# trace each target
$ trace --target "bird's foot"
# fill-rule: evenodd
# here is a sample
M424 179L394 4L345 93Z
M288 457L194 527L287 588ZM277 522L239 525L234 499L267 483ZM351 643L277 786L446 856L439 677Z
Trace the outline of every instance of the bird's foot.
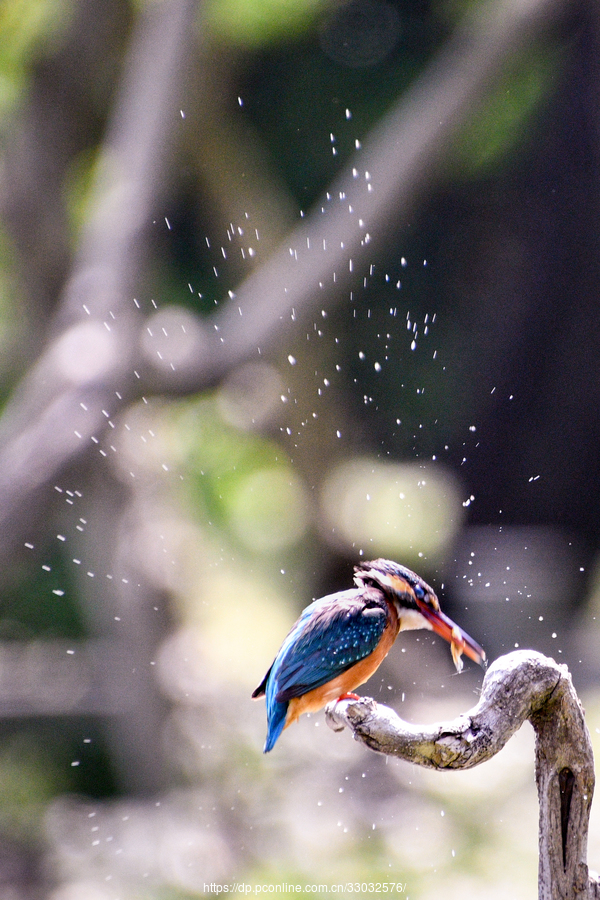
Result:
M337 702L344 700L360 700L361 698L360 696L352 692L347 692L345 693L339 697Z

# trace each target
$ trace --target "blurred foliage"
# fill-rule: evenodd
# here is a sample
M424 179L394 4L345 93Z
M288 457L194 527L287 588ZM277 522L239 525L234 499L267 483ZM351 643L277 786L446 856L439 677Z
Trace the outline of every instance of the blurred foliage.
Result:
M157 409L149 418L156 439L146 446L142 456L138 444L133 451L138 463L155 470L157 475L165 458L184 475L182 486L178 491L189 513L201 523L209 522L211 527L220 529L226 540L248 551L273 553L281 552L301 539L306 527L307 507L302 483L285 450L276 442L265 436L240 429L228 423L221 414L218 395L207 395Z
M86 629L82 619L82 611L78 601L76 580L74 576L72 561L57 549L48 546L41 552L35 552L37 566L23 566L20 575L11 586L4 589L0 602L0 640L29 640L37 637L78 639L86 635Z
M4 838L8 837L19 840L26 839L40 841L43 836L43 817L46 806L54 797L70 787L61 752L57 753L58 746L53 748L47 744L41 745L40 733L34 734L30 731L10 736L3 734L0 755L0 829Z
M0 757L0 834L20 840L43 840L44 810L54 798L62 794L83 792L97 798L114 794L116 786L105 744L96 723L59 723L37 723L35 728L30 722L17 731L5 724L1 730Z
M71 162L65 174L64 192L65 204L69 222L71 241L75 247L78 238L88 216L94 182L98 172L98 153L97 148L88 148L77 155Z
M455 150L455 157L449 166L459 178L471 178L497 174L503 165L509 164L515 151L527 141L531 140L543 106L548 103L552 88L556 83L560 71L562 55L559 48L545 46L529 47L512 61L509 71L504 74L494 92L489 96L469 127L461 132Z
M14 109L29 81L31 64L42 54L49 55L55 50L68 29L71 6L66 0L9 0L0 5L0 121Z
M17 299L20 287L17 272L17 263L16 254L9 235L0 222L0 373L3 377L0 382L0 405L4 405L11 387L11 383L15 368L18 364L19 351L23 348L26 341L29 323L23 314Z
M225 45L228 49L235 48L242 49L247 51L273 43L288 43L296 37L302 37L325 5L325 0L299 0L293 3L288 0L210 0L204 13L205 20L211 30L212 36Z
M356 150L356 140L361 141L409 85L447 35L428 14L425 4L401 6L401 26L397 43L376 66L350 67L331 59L322 49L314 32L307 34L304 41L263 51L249 60L240 92L244 102L244 110L269 148L275 167L302 208L308 209L325 190L333 177Z

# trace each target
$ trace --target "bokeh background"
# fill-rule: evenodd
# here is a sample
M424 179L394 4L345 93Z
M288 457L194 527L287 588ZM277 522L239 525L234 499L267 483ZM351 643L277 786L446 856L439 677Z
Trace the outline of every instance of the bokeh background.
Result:
M533 647L569 664L595 740L600 732L598 640L600 483L599 25L595 4L554 0L197 0L4 0L0 15L0 896L4 900L192 900L216 884L394 882L412 899L536 896L537 819L531 730L525 727L493 761L470 773L435 773L380 758L326 728L323 715L306 717L264 758L264 708L248 700L298 613L314 597L351 585L353 564L383 555L413 567L436 587L446 610L495 657L516 647ZM448 649L431 635L410 633L401 639L365 691L416 722L452 717L475 703L482 672L454 673ZM589 862L600 866L600 814L593 814Z

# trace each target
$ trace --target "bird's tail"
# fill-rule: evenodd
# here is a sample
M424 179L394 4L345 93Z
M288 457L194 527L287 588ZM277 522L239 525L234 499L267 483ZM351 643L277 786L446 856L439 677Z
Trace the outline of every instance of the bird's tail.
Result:
M275 701L267 708L268 724L268 730L263 752L268 753L273 747L285 727L288 707L288 702L279 702Z

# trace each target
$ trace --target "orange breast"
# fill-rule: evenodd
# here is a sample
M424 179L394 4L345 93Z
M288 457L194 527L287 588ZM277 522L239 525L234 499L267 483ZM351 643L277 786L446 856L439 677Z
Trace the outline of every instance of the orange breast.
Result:
M324 707L327 703L355 690L359 686L368 680L375 672L391 648L399 632L399 619L394 605L390 603L388 607L389 615L387 625L381 639L374 652L325 684L299 697L290 699L284 729L294 722L304 713L316 712Z

